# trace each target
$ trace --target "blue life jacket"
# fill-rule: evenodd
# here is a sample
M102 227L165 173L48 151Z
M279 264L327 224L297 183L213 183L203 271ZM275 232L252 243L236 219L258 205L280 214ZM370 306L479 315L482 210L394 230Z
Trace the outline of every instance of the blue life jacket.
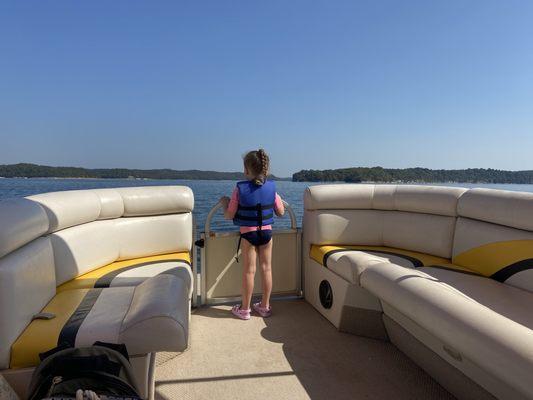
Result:
M258 185L250 181L242 181L237 183L239 202L237 211L233 220L234 224L240 226L255 226L259 227L265 225L271 225L274 221L274 207L276 192L275 182L266 180L263 185Z

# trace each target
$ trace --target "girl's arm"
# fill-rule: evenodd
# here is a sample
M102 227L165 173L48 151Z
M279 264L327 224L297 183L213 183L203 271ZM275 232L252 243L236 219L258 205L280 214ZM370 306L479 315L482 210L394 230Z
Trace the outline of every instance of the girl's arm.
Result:
M220 200L222 204L224 212L224 218L229 220L233 219L237 211L238 207L238 192L237 188L235 188L232 194L231 199L227 196L223 196Z
M282 201L281 197L276 193L274 209L275 213L278 217L282 217L283 216L285 212L285 208Z

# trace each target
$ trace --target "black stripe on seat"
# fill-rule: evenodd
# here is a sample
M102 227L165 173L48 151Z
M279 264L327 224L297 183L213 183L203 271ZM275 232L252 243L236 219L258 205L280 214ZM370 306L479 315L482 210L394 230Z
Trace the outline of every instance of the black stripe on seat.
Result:
M238 210L251 211L257 211L259 208L258 206L244 206L238 205ZM268 205L264 205L260 206L260 208L261 210L272 209L274 208L275 204L266 204Z
M500 282L504 282L508 279L513 275L522 271L530 269L533 269L533 259L527 259L519 261L503 268L498 271L489 277Z
M161 260L144 262L142 263L124 267L110 272L98 278L94 285L95 288L106 288L110 286L114 278L115 278L120 274L126 271L151 264L167 262L181 262L185 263L190 266L190 262L186 260L182 259L169 259L167 260Z
M61 331L58 338L58 346L64 345L74 347L77 334L80 327L97 300L103 289L90 289L74 312L64 326Z
M328 252L324 255L323 260L323 264L327 269L327 260L331 255L339 252L350 251L359 251L373 254L377 255L382 254L393 255L405 259L409 261L413 264L414 268L419 268L424 266L423 262L416 258L406 255L392 252L388 251L382 251L360 248L362 249L335 249Z
M245 221L259 221L261 217L257 216L251 217L247 216L243 216L237 213L234 218L237 219L239 219ZM262 219L265 220L273 218L273 213L272 213L262 216Z

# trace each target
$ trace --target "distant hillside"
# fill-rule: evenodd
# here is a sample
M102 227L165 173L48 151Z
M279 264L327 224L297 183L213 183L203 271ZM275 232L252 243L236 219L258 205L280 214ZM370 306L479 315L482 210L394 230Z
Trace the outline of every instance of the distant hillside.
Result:
M500 183L533 184L533 170L525 171L509 171L490 169L435 170L423 168L389 169L378 167L355 167L351 168L328 170L303 170L293 174L293 181L299 181L322 182L331 181L354 182L404 182L441 183L451 182L466 183Z
M20 164L4 165L0 165L0 177L11 178L16 177L39 178L91 178L114 179L182 179L205 180L239 180L244 179L244 175L239 172L227 172L188 170L181 171L169 169L156 169L150 170L128 169L90 169L75 167L55 167L38 165L25 163ZM270 176L271 179L280 180L281 178Z

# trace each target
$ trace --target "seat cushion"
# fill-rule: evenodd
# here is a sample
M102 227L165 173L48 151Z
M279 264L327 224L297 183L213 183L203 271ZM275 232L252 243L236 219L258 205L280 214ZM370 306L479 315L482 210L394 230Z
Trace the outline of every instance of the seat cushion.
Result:
M120 287L66 290L58 293L42 311L55 314L55 318L48 320L39 319L32 321L11 347L10 368L32 367L39 363L39 354L60 345L66 345L79 347L92 345L96 341L125 344L130 355L136 355L159 351L182 351L187 348L188 340L189 300L187 283L182 279L171 275L162 274L148 279L134 287Z
M414 270L391 264L369 266L361 276L361 285L372 293L439 339L453 347L462 358L466 358L496 377L518 390L528 398L533 397L533 386L530 382L530 376L533 369L533 314L530 307L533 302L532 293L506 285L488 278L471 274L430 267Z
M182 277L187 283L189 290L192 290L192 275L190 269L190 252L178 252L169 254L139 258L115 262L82 275L63 284L56 288L58 292L75 289L103 288L107 287L128 286L135 286L141 283L148 278L154 276L161 274L173 274Z
M450 260L443 258L421 253L396 248L373 246L339 246L327 245L321 246L313 245L311 248L311 257L316 261L350 282L355 284L359 284L359 276L368 266L376 264L381 264L389 262L398 265L410 268L417 268L429 265L449 265Z

